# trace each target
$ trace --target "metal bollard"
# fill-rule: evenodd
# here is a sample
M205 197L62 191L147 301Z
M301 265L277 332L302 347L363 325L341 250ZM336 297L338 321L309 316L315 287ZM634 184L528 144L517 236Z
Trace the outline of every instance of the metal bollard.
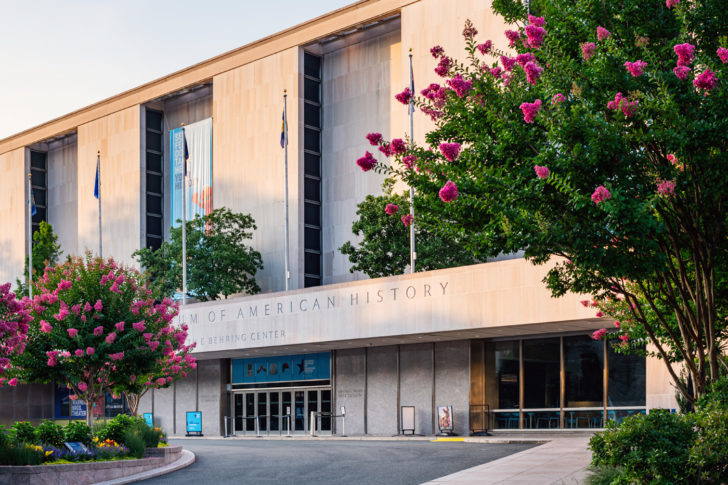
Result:
M291 416L289 413L287 416L288 433L287 436L290 437L291 437Z
M315 427L316 429L315 420L315 411L311 411L310 414L310 435L311 437L315 437Z
M228 421L229 417L226 416L224 420L224 426L225 430L224 437L226 438L229 436L228 431Z
M260 437L259 417L259 416L256 415L255 418L256 436L256 437Z
M344 414L342 417L342 436L345 437L346 437L345 428L345 421L346 417Z

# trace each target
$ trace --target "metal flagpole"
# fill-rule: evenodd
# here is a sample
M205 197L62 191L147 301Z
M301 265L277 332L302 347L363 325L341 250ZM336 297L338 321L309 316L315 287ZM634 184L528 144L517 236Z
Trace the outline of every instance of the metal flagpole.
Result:
M415 272L416 251L415 246L415 224L414 193L414 189L411 185L410 190L410 212L412 219L410 226L410 265L411 273ZM412 51L410 47L409 52L410 78L411 99L409 104L410 126L410 136L411 148L414 149L413 115L414 113L414 84L412 66L412 60L413 56Z
M188 154L186 149L183 155L184 162L182 201L182 272L183 270L182 279L182 304L185 305L187 297L187 266L186 243L186 203L187 181L187 158ZM181 125L182 129L183 141L186 147L186 136L184 128L184 122Z
M28 176L28 215L27 220L28 230L27 228L28 236L28 255L29 259L28 266L28 276L27 281L29 292L29 297L33 299L33 285L32 287L33 279L32 273L33 265L33 258L32 253L33 249L32 238L32 186L31 175L32 173L29 169Z
M99 257L103 259L102 233L102 206L101 202L102 194L102 187L100 165L100 151L97 151L97 157L98 193L98 211L99 233Z
M285 217L285 253L284 257L285 275L285 291L289 290L290 271L289 262L289 212L288 189L288 137L287 114L287 91L284 89L284 111L283 115L284 143L284 195Z

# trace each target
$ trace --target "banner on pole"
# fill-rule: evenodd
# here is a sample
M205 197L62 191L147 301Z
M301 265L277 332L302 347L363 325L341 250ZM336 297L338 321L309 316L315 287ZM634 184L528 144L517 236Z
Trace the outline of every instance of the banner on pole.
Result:
M187 208L186 220L192 220L197 215L203 216L212 212L212 119L208 118L204 120L171 130L170 131L171 193L171 227L177 227L181 225L183 203L182 202L184 177L184 143L186 138L188 150L187 171L188 169Z

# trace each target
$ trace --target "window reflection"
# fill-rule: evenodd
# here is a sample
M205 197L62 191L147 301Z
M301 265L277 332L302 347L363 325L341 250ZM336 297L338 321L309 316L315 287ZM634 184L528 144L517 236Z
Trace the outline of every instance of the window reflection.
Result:
M524 360L524 408L558 408L560 395L560 341L558 337L549 339L527 340L523 341Z
M565 395L565 407L603 407L604 377L603 341L592 339L588 336L578 336L574 337L564 337L565 365L566 374Z
M646 398L646 361L643 356L634 354L620 354L616 352L610 343L608 346L608 365L609 369L608 386L608 406L644 406Z

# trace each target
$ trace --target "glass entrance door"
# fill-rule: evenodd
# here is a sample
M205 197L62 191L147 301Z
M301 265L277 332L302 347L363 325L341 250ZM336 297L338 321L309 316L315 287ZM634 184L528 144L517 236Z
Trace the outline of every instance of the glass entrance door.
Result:
M285 434L289 431L289 420L291 434L298 434L309 433L311 429L311 412L318 413L331 413L331 389L307 389L277 390L255 390L236 392L233 397L234 421L235 434L256 436L256 422L260 435ZM317 433L330 433L332 428L332 418L328 416L319 416L315 414Z

